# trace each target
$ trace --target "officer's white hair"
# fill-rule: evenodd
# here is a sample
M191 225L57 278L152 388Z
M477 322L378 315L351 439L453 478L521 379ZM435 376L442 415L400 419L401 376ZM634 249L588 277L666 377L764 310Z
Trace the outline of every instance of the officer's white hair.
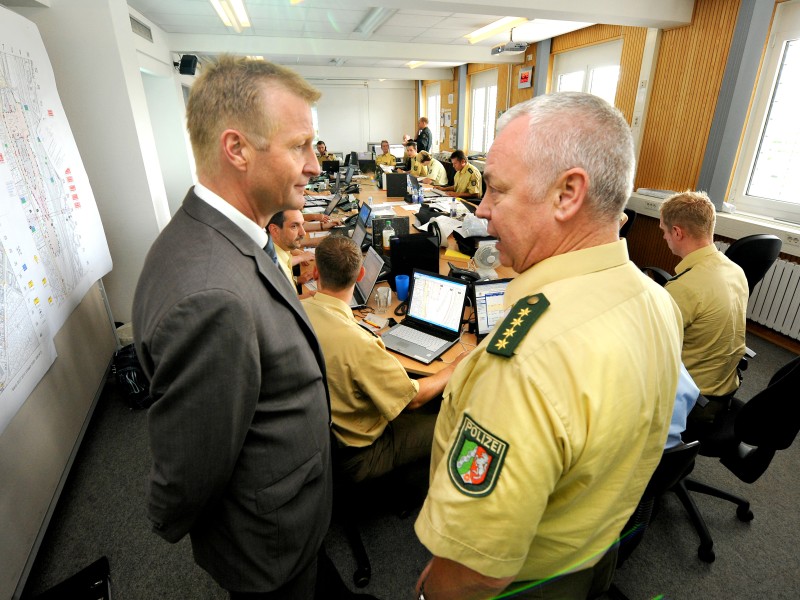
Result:
M617 220L632 190L635 165L634 145L630 129L621 112L596 95L574 92L560 92L539 96L514 106L501 117L498 123L498 133L516 117L529 117L529 133L522 149L522 155L527 164L535 165L536 179L531 175L531 183L535 193L541 194L567 169L581 167L590 175L587 199L599 218Z

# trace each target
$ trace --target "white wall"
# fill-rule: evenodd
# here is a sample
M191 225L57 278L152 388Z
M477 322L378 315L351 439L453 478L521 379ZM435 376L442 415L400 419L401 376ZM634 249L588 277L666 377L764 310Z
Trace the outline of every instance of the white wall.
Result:
M36 22L46 46L62 101L92 186L108 241L114 266L112 272L103 279L115 320L129 321L133 295L144 259L152 242L170 218L154 140L125 0L53 0L50 8L13 8L18 13Z
M415 81L332 82L310 80L323 94L317 105L320 138L324 141L331 152L366 151L368 142L379 142L386 138L392 143L401 143L403 134L408 132L412 137L416 135L415 112Z

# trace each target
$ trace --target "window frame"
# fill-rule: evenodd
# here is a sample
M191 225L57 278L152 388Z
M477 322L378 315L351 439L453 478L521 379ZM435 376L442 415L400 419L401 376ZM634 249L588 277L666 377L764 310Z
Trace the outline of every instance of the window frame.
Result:
M777 6L763 62L754 93L752 107L745 126L740 152L735 164L727 197L727 201L735 205L738 211L800 224L800 199L795 203L747 194L747 190L758 155L788 42L795 40L800 44L800 2L786 2Z
M497 117L498 73L498 69L494 68L477 72L470 76L470 90L469 94L470 102L468 153L473 154L485 154L490 148L495 138ZM473 147L476 117L475 110L475 95L478 90L484 90L483 114L478 117L482 125L482 148Z

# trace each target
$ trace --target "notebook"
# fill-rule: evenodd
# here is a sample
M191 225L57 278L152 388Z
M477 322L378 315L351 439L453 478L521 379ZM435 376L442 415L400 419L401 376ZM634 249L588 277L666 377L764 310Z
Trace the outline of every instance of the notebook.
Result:
M504 304L504 296L506 288L511 279L499 279L487 281L477 281L473 283L473 303L476 320L476 337L479 342L491 332L497 322L503 319L505 315Z
M401 323L393 327L382 336L385 346L389 349L428 365L456 343L460 336L462 315L467 296L468 282L429 272L414 270L410 283L407 316Z
M353 296L350 302L350 307L354 309L366 306L384 264L383 260L371 246L364 257L363 266L365 270L365 274L361 281L356 282Z

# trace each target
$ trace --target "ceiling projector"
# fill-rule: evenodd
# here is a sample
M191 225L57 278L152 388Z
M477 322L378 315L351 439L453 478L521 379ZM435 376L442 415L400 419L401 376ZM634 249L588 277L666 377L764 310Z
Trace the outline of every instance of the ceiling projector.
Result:
M506 52L522 52L526 50L528 45L526 42L510 41L509 42L493 47L490 54L495 55L500 54Z

